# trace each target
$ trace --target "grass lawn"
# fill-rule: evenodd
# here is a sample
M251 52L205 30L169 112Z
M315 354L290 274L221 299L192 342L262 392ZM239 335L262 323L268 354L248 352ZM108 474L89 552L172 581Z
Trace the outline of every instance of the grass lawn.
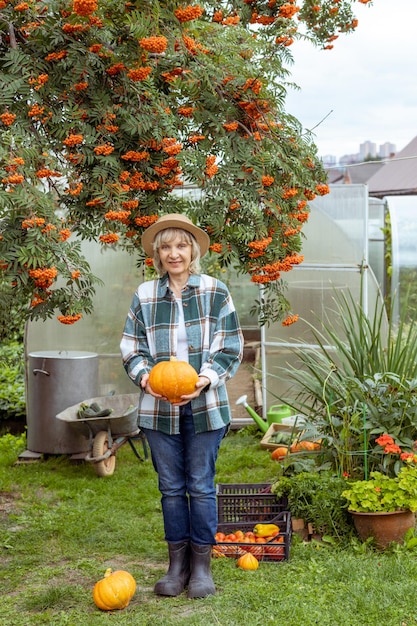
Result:
M110 477L98 479L91 464L71 462L67 457L52 457L37 463L15 464L17 453L13 440L0 438L0 626L32 626L43 624L58 626L98 626L106 624L145 626L157 623L172 626L247 626L284 624L288 626L409 626L417 623L416 581L417 577L417 552L400 546L381 554L355 541L345 548L302 542L294 535L289 562L261 563L257 571L240 571L232 559L213 559L213 573L218 592L215 596L191 601L184 594L176 598L157 598L152 591L154 583L166 570L167 552L163 537L162 516L155 474L150 461L139 462L127 445L118 451L115 473ZM219 457L217 480L222 483L275 481L278 466L259 445L259 437L247 432L232 433L224 440ZM122 611L102 612L94 606L91 593L94 584L108 567L128 570L137 581L137 591L129 606Z

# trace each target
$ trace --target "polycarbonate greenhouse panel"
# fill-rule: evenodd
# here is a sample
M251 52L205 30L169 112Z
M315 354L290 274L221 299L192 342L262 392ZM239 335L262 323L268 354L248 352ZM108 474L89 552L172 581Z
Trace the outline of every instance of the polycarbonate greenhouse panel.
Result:
M82 242L82 251L90 265L93 274L103 280L103 285L97 285L94 300L94 314L86 315L74 325L63 325L55 318L44 321L32 321L27 324L25 353L42 350L72 351L79 350L96 352L99 356L99 384L98 395L133 393L138 389L127 376L122 364L119 346L126 317L135 289L143 280L142 271L136 267L135 256L119 250L103 250L100 245L90 242Z
M310 217L303 229L305 239L302 252L306 264L345 265L359 265L367 254L367 225L368 221L367 210L367 188L363 185L331 185L329 194L315 199L311 204L311 212Z

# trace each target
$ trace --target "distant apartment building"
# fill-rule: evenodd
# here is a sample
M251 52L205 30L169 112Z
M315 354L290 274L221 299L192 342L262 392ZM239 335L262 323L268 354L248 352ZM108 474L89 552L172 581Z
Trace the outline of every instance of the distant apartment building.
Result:
M377 155L376 143L375 143L368 140L361 144L360 145L359 156L360 160L364 160L370 157L376 157Z
M380 145L379 148L378 156L381 158L391 158L394 154L395 156L396 148L395 144L389 142L385 142L385 143Z
M337 157L333 155L326 155L322 157L322 162L325 168L326 167L332 167L336 165L337 163Z

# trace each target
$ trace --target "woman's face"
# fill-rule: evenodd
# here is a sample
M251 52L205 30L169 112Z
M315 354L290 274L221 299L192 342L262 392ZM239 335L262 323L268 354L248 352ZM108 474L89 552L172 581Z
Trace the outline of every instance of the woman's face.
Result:
M185 274L188 278L190 264L192 257L192 246L178 235L174 239L162 243L158 250L161 262L163 268L168 274L179 278Z

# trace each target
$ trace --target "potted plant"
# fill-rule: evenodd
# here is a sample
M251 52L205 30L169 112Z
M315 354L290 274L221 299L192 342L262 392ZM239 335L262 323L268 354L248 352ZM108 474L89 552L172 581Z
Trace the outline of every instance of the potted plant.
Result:
M384 434L375 441L383 448L386 455L398 455L403 464L396 475L391 475L377 471L371 472L369 479L348 482L349 488L343 491L342 496L348 501L348 511L352 514L356 530L363 541L373 536L378 547L384 549L393 541L401 543L407 531L415 526L415 512L417 508L417 455L413 452L403 452L390 435Z

